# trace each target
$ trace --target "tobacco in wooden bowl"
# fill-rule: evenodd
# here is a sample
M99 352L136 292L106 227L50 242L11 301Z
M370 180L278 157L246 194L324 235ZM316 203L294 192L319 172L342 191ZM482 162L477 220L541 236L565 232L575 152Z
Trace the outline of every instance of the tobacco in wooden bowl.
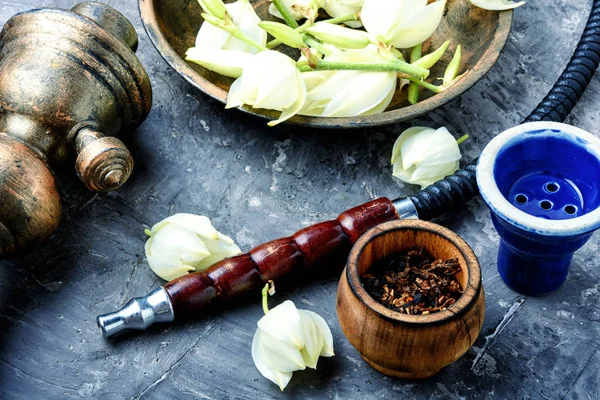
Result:
M429 222L414 220L389 221L372 229L357 241L352 250L339 284L337 296L337 313L344 334L369 365L386 375L410 379L421 379L433 375L462 356L474 343L482 327L485 308L484 294L478 260L468 245L458 236L446 228ZM371 267L383 259L397 253L404 253L414 249L422 249L437 259L447 260L456 258L461 270L455 275L464 292L459 299L447 309L426 315L409 315L390 310L371 297L363 286L362 277Z

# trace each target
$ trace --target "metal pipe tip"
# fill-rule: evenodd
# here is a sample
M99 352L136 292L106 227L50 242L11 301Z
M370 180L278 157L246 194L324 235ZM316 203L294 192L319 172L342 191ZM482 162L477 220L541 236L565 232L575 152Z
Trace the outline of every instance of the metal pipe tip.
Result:
M103 336L107 338L116 334L126 329L124 319L119 315L119 311L98 316L96 319L97 324L100 329Z
M126 330L144 330L149 326L156 322L172 322L174 318L173 308L169 297L166 291L161 287L159 287L146 296L132 299L121 309L115 312L104 314L97 317L97 324L101 331L103 336L107 338Z

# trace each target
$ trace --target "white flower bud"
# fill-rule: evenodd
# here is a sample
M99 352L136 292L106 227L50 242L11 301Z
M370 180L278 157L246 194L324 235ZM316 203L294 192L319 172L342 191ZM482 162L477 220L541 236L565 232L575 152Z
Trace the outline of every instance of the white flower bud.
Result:
M352 29L324 22L318 22L306 30L309 33L318 39L342 49L362 49L370 44L370 39L366 32Z
M392 153L393 175L403 181L413 184L417 184L424 188L445 177L454 173L459 167L459 161L462 156L457 142L450 132L444 127L437 129L422 127L413 127L404 131L395 142Z
M230 88L226 108L238 107L244 104L257 108L269 109L283 111L279 119L269 122L270 127L284 121L297 113L304 103L306 96L306 91L303 79L293 60L287 56L276 51L269 50L261 52L255 55L252 60L244 69L241 77L234 81Z
M263 21L258 24L261 28L270 34L276 39L289 46L295 48L301 48L306 46L303 41L301 34L297 32L290 27L284 24L276 22L268 21Z
M513 9L520 6L524 5L525 1L516 2L511 0L469 0L472 4L480 8L488 10L495 10L497 11Z
M179 213L169 217L154 225L150 232L151 236L145 244L146 256L151 269L159 276L167 281L175 279L192 271L200 271L225 258L240 254L242 252L232 239L218 232L207 217L190 214Z
M200 50L227 50L243 52L254 54L258 52L255 47L234 37L228 32L205 22L201 26L196 38L195 47ZM233 22L241 31L245 35L257 43L265 46L267 38L267 33L258 26L260 19L256 14L252 6L248 0L240 0L225 5L228 14Z
M293 371L316 367L319 356L330 357L334 355L332 334L325 320L316 313L306 310L298 310L292 302L288 300L268 311L258 322L252 345L252 357L257 368L262 375L278 385L282 391L290 381Z
M409 48L417 45L428 39L440 24L445 8L446 0L439 0L427 5L428 0L365 0L361 13L361 20L367 32L377 41L399 48Z

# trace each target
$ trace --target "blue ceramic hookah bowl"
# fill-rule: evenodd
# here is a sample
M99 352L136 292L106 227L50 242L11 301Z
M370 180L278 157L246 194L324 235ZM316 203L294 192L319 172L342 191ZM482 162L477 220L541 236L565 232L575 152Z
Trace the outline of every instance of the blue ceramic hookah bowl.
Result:
M482 198L491 211L492 221L501 239L498 255L498 271L505 283L515 291L528 295L536 296L551 293L560 287L566 279L573 253L587 242L595 230L600 227L600 139L587 132L569 125L543 121L523 124L501 133L488 144L481 155L477 168L477 181Z

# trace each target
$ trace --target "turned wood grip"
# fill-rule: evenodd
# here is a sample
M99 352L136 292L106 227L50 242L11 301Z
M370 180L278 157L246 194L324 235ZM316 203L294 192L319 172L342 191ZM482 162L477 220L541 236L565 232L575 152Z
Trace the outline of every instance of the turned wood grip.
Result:
M260 288L269 280L276 282L303 271L309 272L318 266L320 272L333 272L342 270L351 247L364 232L381 223L399 218L397 211L391 201L386 198L380 198L351 209L341 214L334 220L323 222L303 229L289 237L274 240L258 246L247 253L223 260L204 271L189 274L167 283L164 287L171 299L176 318L193 316L210 302L230 299L251 290Z

